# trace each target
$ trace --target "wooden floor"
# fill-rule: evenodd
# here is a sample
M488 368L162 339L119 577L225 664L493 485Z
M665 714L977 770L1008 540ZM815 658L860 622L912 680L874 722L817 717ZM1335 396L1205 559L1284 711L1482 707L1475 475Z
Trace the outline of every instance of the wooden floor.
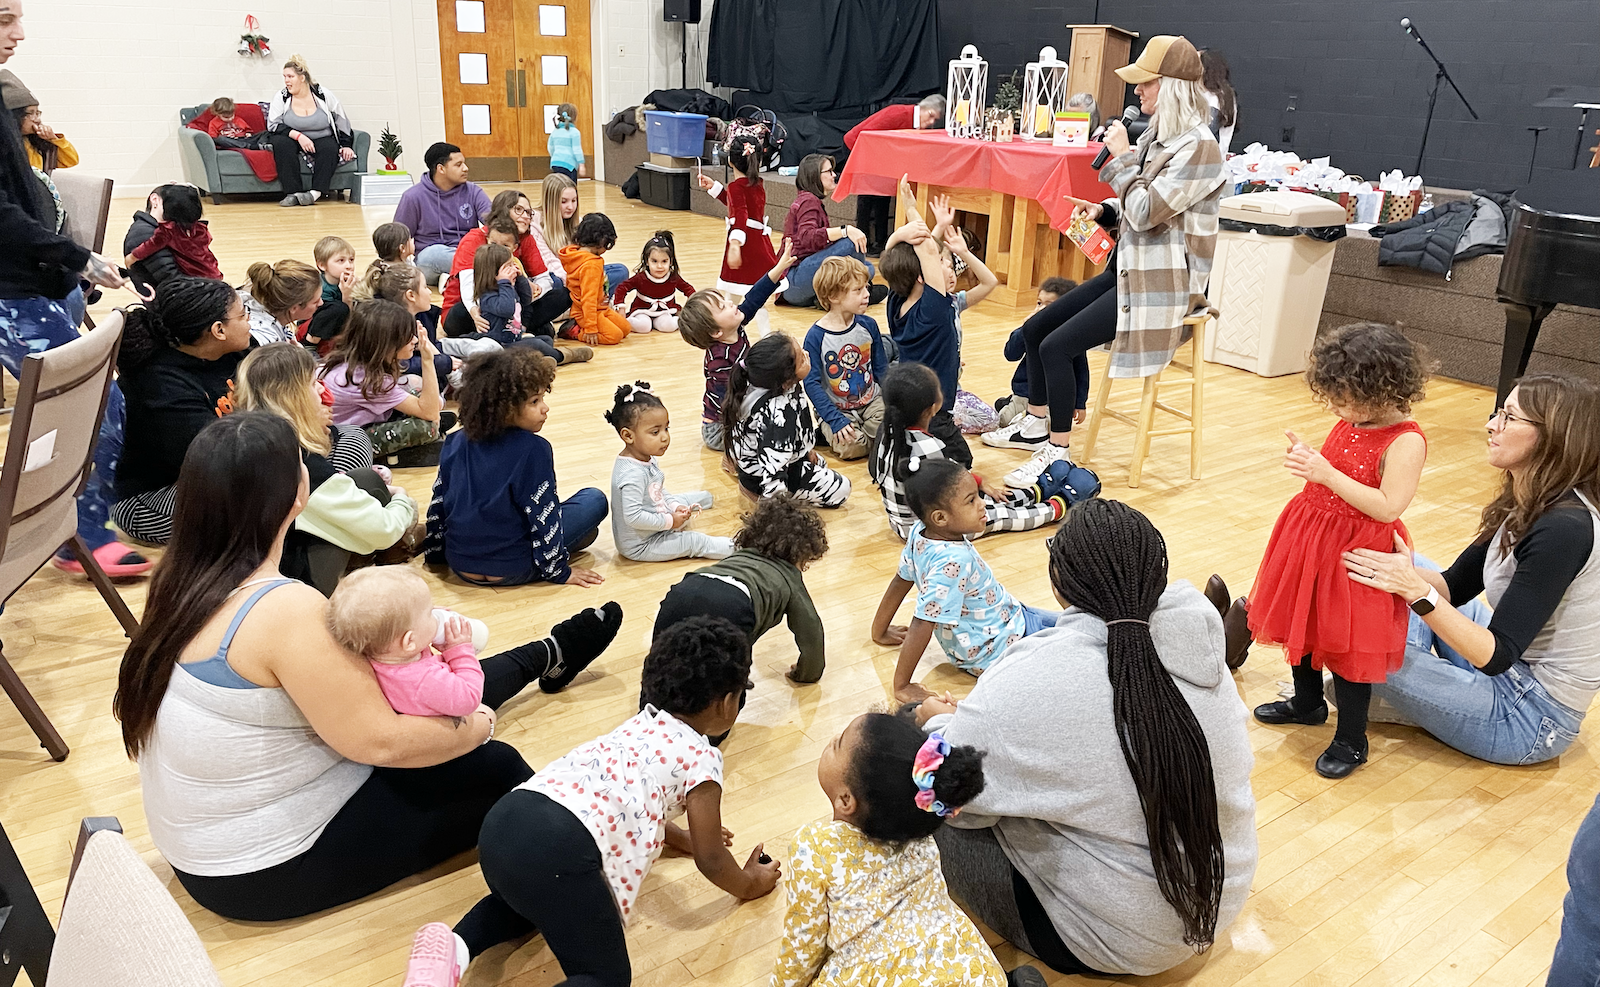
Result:
M1306 985L1541 985L1558 934L1569 841L1600 786L1591 730L1556 764L1510 769L1475 762L1408 728L1373 725L1370 764L1342 783L1320 779L1310 767L1332 728L1276 728L1250 723L1261 859L1249 905L1211 952L1167 974L1123 983ZM88 583L47 567L7 604L0 629L6 652L74 749L66 763L50 763L10 706L0 711L0 815L52 916L58 915L76 822L84 815L114 815L189 915L229 987L398 984L412 931L425 920L454 921L485 890L474 862L467 859L345 908L296 923L229 923L193 904L150 843L135 768L124 756L109 708L124 639ZM807 576L829 630L828 671L819 685L791 686L782 676L795 651L781 627L756 647L755 692L726 748L725 815L740 854L761 840L782 860L794 830L827 811L813 772L818 752L854 715L886 700L895 654L870 642L869 619L901 552L861 463L843 467L857 487L847 507L826 513L832 550ZM1095 463L1107 490L1147 513L1167 537L1173 577L1200 583L1220 571L1236 593L1247 592L1274 518L1298 485L1280 466L1284 428L1319 437L1332 425L1296 376L1268 380L1218 365L1210 368L1205 479L1190 481L1184 438L1157 439L1139 491L1125 488L1129 433L1108 423ZM639 669L658 599L694 563L636 564L616 557L608 528L592 551L604 586L479 589L430 577L437 601L488 621L496 645L522 643L579 608L617 599L628 615L616 645L563 695L528 694L504 710L497 736L517 746L535 768L618 724L636 709ZM559 372L545 435L553 442L563 491L607 485L618 442L601 417L616 383L645 377L663 394L679 431L664 463L671 490L711 489L718 503L696 523L704 531L733 534L740 504L733 484L699 443L700 354L672 335L650 334L601 351L594 362ZM638 985L765 985L781 931L784 894L741 905L701 878L689 858L662 859L646 883L629 939ZM1430 439L1430 462L1406 519L1423 551L1446 560L1465 543L1496 480L1482 458L1489 391L1441 380L1416 412ZM362 266L372 257L368 230L390 218L391 210L335 203L291 210L264 203L207 207L222 267L237 283L249 261L310 257L316 238L337 232L356 245ZM712 283L723 243L721 222L626 201L615 189L583 182L584 207L608 211L622 236L610 259L635 264L639 245L658 227L674 228L690 282ZM965 386L989 399L1003 392L1013 368L999 357L1003 340L1023 313L983 304L965 316ZM1042 531L984 538L981 551L1008 588L1033 605L1050 603ZM561 976L539 939L490 953L471 968L467 984L546 985ZM1258 648L1236 678L1247 704L1271 701L1286 673L1279 654ZM966 693L973 680L927 658L921 672L932 687ZM1023 455L974 445L979 472L998 478ZM773 326L798 333L810 322L802 310L774 309ZM426 499L432 471L399 472L412 495ZM138 202L118 201L113 211L113 242ZM123 588L136 614L143 608L142 582ZM1004 943L996 948L1007 968L1020 961Z

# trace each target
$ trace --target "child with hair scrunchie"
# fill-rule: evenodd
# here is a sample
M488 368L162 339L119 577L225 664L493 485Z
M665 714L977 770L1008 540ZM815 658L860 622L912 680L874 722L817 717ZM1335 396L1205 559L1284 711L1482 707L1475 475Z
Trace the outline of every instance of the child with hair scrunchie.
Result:
M925 737L910 719L872 712L857 717L820 755L817 780L828 798L833 816L802 827L794 838L786 887L789 902L780 949L771 980L773 987L822 987L869 982L887 987L1001 987L1008 983L1043 983L1031 966L1018 969L1009 980L971 920L950 899L933 833L983 790L983 753L969 746L952 747L938 732Z

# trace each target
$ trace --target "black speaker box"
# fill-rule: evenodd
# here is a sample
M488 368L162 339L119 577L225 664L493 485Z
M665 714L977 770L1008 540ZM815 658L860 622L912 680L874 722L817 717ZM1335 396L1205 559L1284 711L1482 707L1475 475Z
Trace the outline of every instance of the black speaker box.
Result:
M699 23L701 19L701 7L700 0L664 0L664 21L673 22Z

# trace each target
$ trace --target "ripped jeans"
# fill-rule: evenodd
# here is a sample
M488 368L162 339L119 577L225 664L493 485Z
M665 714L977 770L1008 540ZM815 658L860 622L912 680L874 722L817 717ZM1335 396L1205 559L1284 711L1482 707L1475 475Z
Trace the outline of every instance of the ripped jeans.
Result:
M1411 615L1406 656L1402 669L1389 674L1386 682L1373 684L1373 698L1381 697L1438 740L1470 756L1493 763L1511 765L1538 763L1559 756L1575 740L1585 715L1552 699L1524 661L1518 660L1500 675L1488 676L1434 634L1422 618ZM1457 609L1481 626L1487 626L1492 610L1479 599ZM1426 568L1437 568L1420 555L1415 563Z

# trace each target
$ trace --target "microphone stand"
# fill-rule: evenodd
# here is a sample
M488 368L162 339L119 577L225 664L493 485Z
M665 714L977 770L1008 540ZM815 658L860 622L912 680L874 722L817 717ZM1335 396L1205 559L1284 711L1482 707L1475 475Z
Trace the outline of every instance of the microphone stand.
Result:
M1437 68L1433 84L1430 90L1424 128L1415 171L1416 175L1421 176L1426 146L1434 114L1441 81L1448 81L1474 120L1480 119L1441 61L1432 51L1413 24L1406 24L1403 29L1413 37L1434 62Z

